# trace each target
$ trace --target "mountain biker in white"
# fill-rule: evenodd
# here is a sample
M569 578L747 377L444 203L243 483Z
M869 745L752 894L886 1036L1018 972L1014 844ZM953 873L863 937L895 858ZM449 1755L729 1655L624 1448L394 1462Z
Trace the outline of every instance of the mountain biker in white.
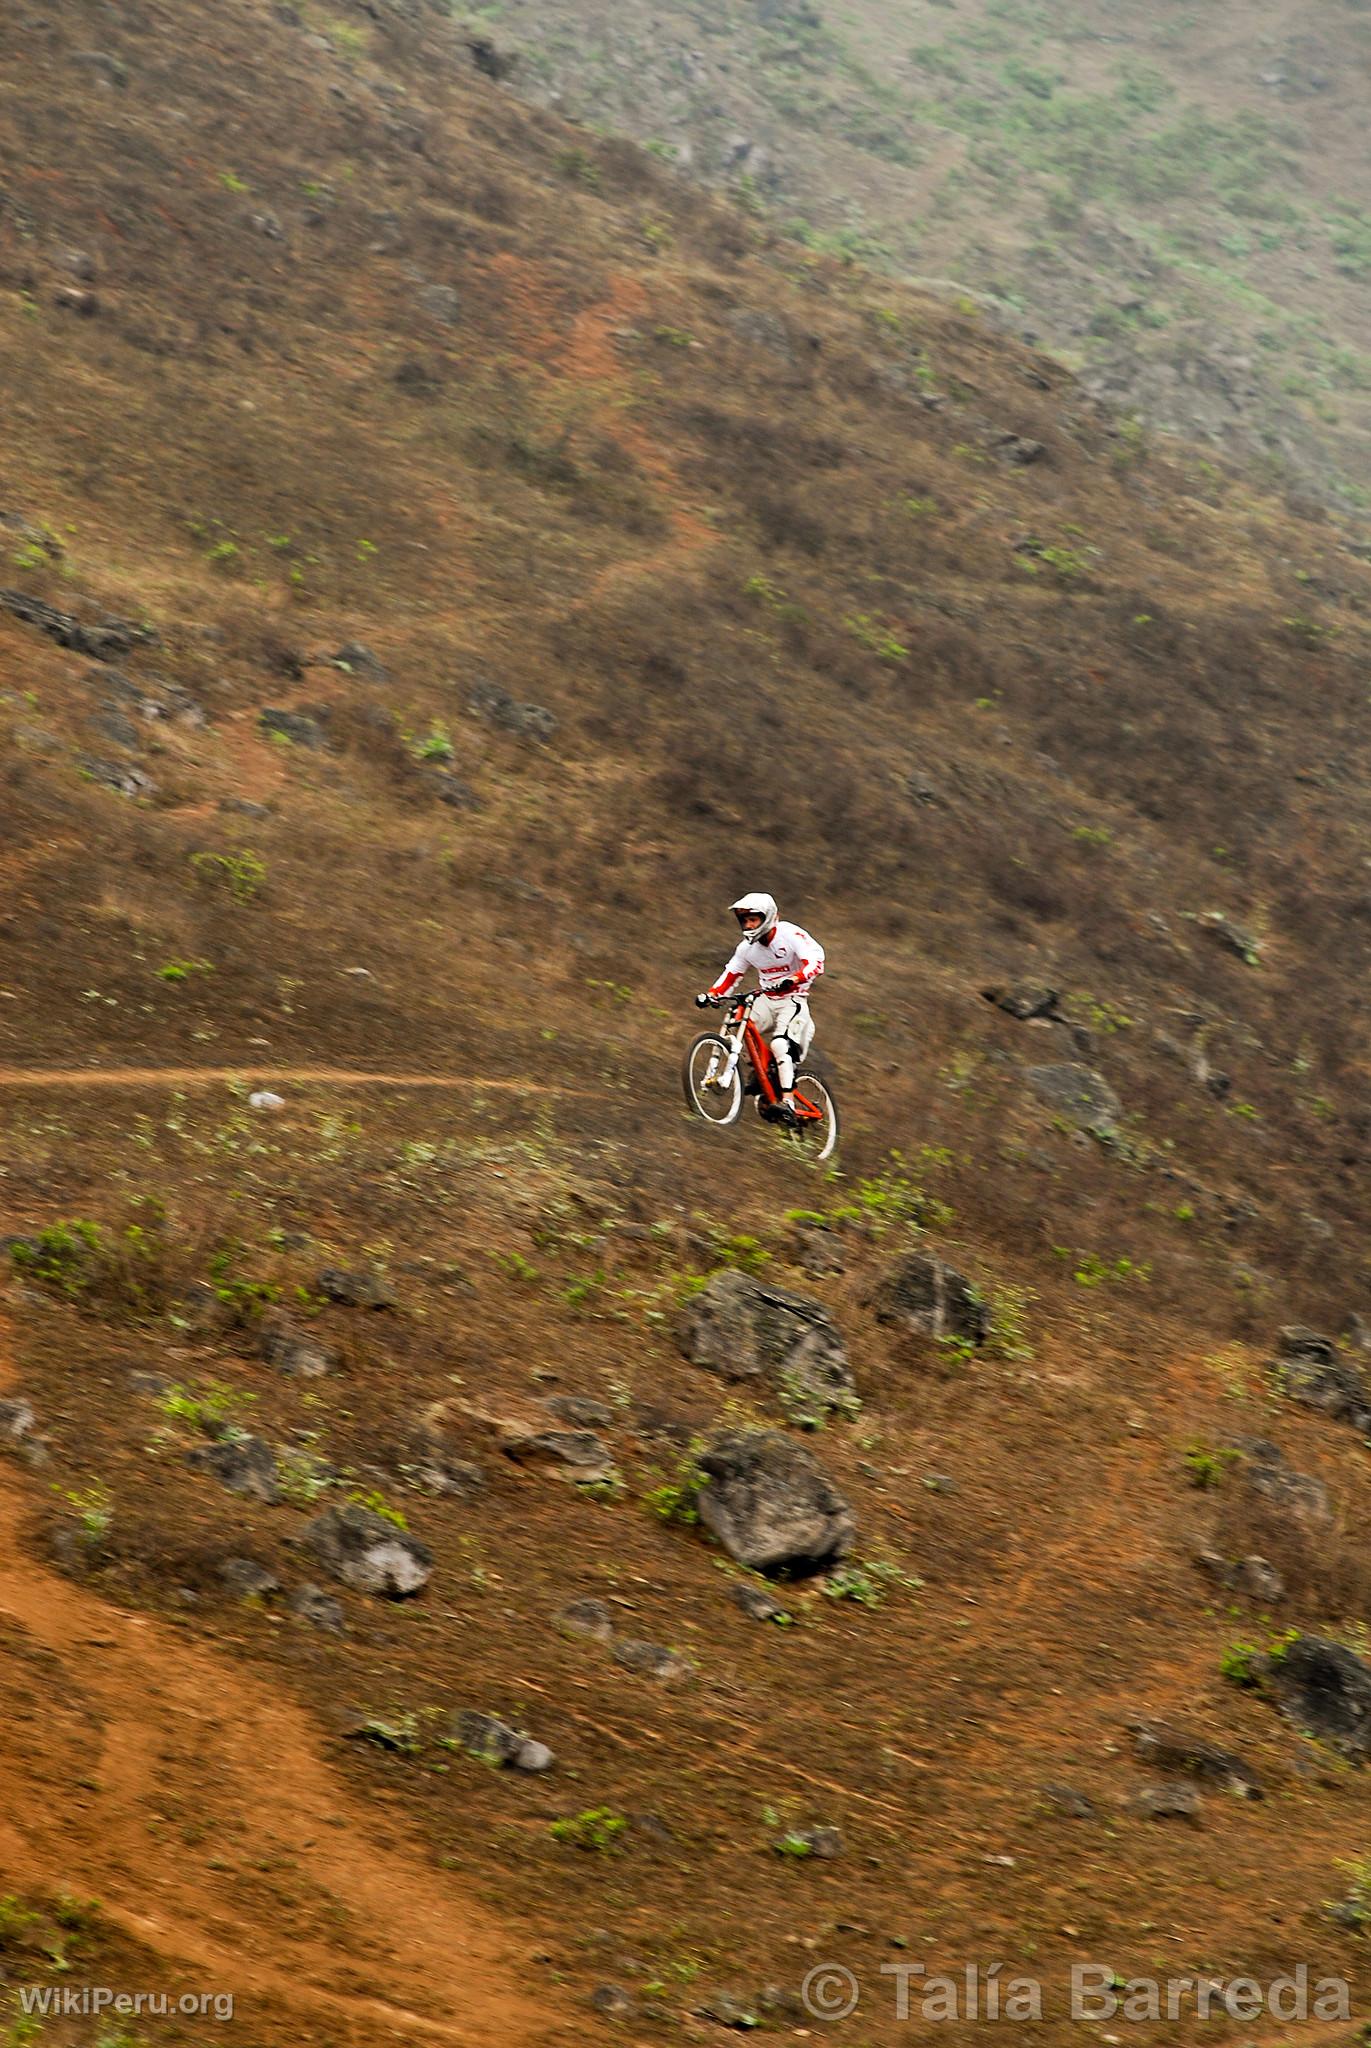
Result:
M764 893L748 893L730 906L743 935L727 966L708 991L695 997L700 1008L723 1000L751 967L756 971L762 992L753 1007L752 1019L764 1039L769 1037L783 1099L782 1120L793 1128L799 1123L794 1104L795 1062L806 1058L815 1032L807 1001L811 987L824 970L825 956L821 945L796 924L780 920L775 899Z

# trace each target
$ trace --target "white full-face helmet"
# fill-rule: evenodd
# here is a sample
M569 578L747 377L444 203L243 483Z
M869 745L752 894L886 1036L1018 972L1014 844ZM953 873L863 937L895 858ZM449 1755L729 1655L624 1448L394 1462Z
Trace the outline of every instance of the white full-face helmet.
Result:
M730 906L744 938L764 943L770 936L778 920L778 909L774 898L765 893L753 892L741 897Z

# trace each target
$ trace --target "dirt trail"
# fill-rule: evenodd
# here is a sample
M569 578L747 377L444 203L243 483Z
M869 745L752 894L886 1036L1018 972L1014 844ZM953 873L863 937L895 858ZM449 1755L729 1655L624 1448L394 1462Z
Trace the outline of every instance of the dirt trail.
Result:
M342 2020L369 2042L385 2036L509 2048L552 2040L558 2023L518 1981L517 1961L495 1928L390 1820L360 1810L318 1753L317 1733L305 1713L258 1678L165 1624L113 1607L26 1556L21 1547L22 1491L14 1466L0 1464L0 1761L7 1793L0 1819L0 1863L12 1885L98 1897L106 1917L164 1960L177 1987L232 1993L283 2010L293 2039L305 2012L326 2019L333 2039ZM0 1391L14 1384L9 1331L0 1302Z
M497 1078L460 1075L397 1073L324 1067L266 1068L246 1063L233 1067L147 1067L31 1068L0 1066L0 1088L180 1088L251 1083L254 1087L270 1090L280 1086L330 1085L343 1087L376 1086L414 1090L422 1089L525 1092L557 1095L574 1099L601 1099L596 1093L522 1078Z

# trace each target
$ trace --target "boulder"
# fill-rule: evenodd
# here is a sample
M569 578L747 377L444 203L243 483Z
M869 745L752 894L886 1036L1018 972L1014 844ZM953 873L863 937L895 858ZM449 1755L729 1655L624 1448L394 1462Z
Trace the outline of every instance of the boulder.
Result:
M604 1402L588 1396L568 1395L556 1395L548 1398L544 1404L550 1414L578 1429L595 1429L610 1426L613 1421L613 1410Z
M877 1319L913 1335L952 1339L980 1345L990 1331L990 1308L970 1282L944 1262L929 1254L911 1253L880 1277L868 1298Z
M1339 1352L1334 1340L1301 1326L1289 1326L1280 1331L1276 1369L1282 1389L1294 1400L1348 1423L1363 1434L1371 1434L1371 1386L1362 1367Z
M1344 1646L1312 1635L1301 1635L1254 1663L1254 1676L1275 1701L1282 1713L1299 1728L1354 1761L1363 1762L1371 1753L1371 1668Z
M697 1498L701 1521L737 1562L768 1575L800 1578L826 1570L849 1553L856 1533L852 1510L808 1452L781 1432L729 1431L715 1435L697 1460L702 1482Z
M1139 1759L1164 1771L1189 1775L1222 1787L1238 1797L1256 1799L1264 1796L1255 1772L1241 1758L1190 1732L1167 1724L1140 1721L1130 1724L1134 1737L1134 1750Z
M328 1347L318 1342L283 1312L271 1309L264 1316L258 1330L258 1352L262 1359L284 1375L311 1378L326 1375L337 1364L337 1355Z
M327 744L327 735L321 718L311 713L274 707L262 709L259 715L259 724L263 734L269 738L282 740L309 750L322 750Z
M1102 1137L1114 1132L1123 1113L1122 1104L1114 1091L1097 1071L1078 1063L1065 1062L1024 1069L1027 1083L1055 1112L1077 1128Z
M327 1632L342 1633L346 1630L342 1605L316 1585L307 1582L299 1586L288 1596L287 1607L296 1618Z
M1097 1808L1089 1796L1077 1788L1059 1783L1049 1783L1040 1787L1040 1796L1047 1808L1061 1817L1076 1819L1094 1819L1097 1815Z
M1220 912L1205 912L1197 920L1199 925L1218 941L1221 946L1251 966L1260 965L1260 945L1256 936Z
M1166 1783L1147 1787L1138 1792L1129 1803L1130 1808L1138 1817L1154 1819L1182 1819L1198 1825L1202 1806L1200 1794L1190 1784Z
M558 721L552 712L537 704L520 702L500 686L486 678L476 683L469 695L469 709L500 730L541 742L550 739L557 729Z
M555 1760L549 1748L493 1716L472 1710L461 1710L449 1718L449 1737L468 1755L496 1767L518 1769L533 1773L542 1773L552 1768Z
M689 1675L691 1668L688 1660L664 1646L634 1638L618 1638L613 1641L611 1651L614 1661L626 1670L668 1683L679 1680Z
M804 1426L817 1427L831 1414L855 1415L860 1405L842 1337L819 1303L758 1281L732 1268L717 1274L681 1309L676 1334L685 1357L731 1383L766 1383L774 1391L788 1416Z
M409 1598L422 1590L432 1575L433 1556L424 1543L389 1519L357 1504L330 1507L307 1524L302 1539L305 1548L336 1578L355 1590L393 1599Z
M763 1587L748 1581L736 1581L729 1587L729 1596L735 1606L751 1619L761 1622L775 1622L785 1626L794 1619L787 1608Z
M384 1277L374 1269L345 1270L329 1268L321 1272L316 1283L320 1292L329 1300L340 1305L378 1310L394 1309L398 1305L396 1295Z
M266 1600L281 1592L281 1581L270 1569L249 1558L236 1556L222 1560L219 1566L219 1576L226 1587L240 1598Z
M1332 1518L1332 1503L1327 1487L1319 1480L1292 1467L1279 1447L1266 1439L1238 1439L1234 1445L1243 1457L1242 1475L1248 1490L1282 1514L1307 1525L1327 1524Z
M568 1603L556 1616L556 1625L565 1634L584 1637L601 1642L610 1642L614 1633L611 1613L605 1602L592 1597L584 1597Z
M278 1504L282 1496L274 1453L264 1440L255 1436L235 1434L206 1445L196 1447L186 1453L186 1463L195 1468L208 1471L231 1491L273 1505Z
M98 623L87 624L25 593L11 589L0 589L0 607L44 633L62 646L103 662L113 662L130 651L135 645L152 641L155 637L152 631L106 615Z
M982 991L984 998L1011 1017L1019 1021L1031 1021L1042 1019L1061 1021L1058 1007L1059 992L1041 984L1022 983L1011 986L988 987Z

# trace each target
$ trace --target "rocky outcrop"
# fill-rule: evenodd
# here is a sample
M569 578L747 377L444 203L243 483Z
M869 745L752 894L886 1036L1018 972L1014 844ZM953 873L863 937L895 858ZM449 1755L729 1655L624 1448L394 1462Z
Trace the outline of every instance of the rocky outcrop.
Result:
M1254 1663L1253 1675L1286 1717L1300 1729L1360 1764L1371 1754L1371 1669L1344 1646L1315 1636L1302 1635Z
M303 1545L330 1574L352 1589L390 1599L409 1598L421 1591L432 1575L433 1555L419 1539L390 1520L357 1504L327 1509L308 1524L302 1538Z
M1303 1405L1316 1409L1334 1419L1345 1421L1364 1435L1371 1435L1371 1386L1362 1367L1349 1357L1341 1355L1334 1340L1302 1326L1289 1326L1280 1331L1278 1353L1275 1365L1278 1380L1286 1394Z
M698 1458L701 1483L697 1503L700 1520L739 1563L767 1575L800 1578L822 1572L849 1554L856 1531L852 1510L808 1452L780 1432L724 1432L714 1438Z
M990 1309L970 1281L940 1259L928 1254L911 1253L879 1278L868 1299L878 1320L912 1335L981 1344L990 1332Z
M682 1309L676 1330L684 1356L728 1382L764 1384L776 1395L788 1417L803 1426L817 1427L832 1413L855 1415L860 1405L843 1340L820 1303L760 1282L737 1270L718 1272Z

